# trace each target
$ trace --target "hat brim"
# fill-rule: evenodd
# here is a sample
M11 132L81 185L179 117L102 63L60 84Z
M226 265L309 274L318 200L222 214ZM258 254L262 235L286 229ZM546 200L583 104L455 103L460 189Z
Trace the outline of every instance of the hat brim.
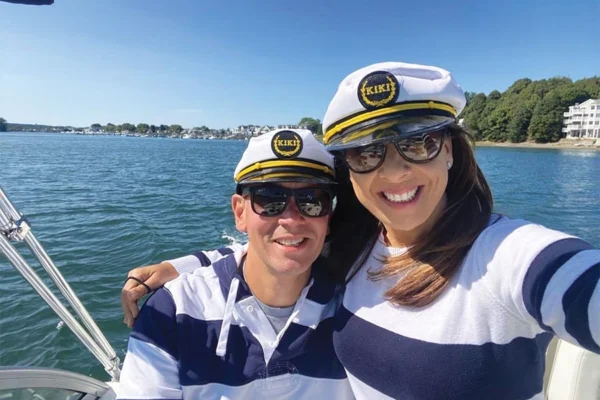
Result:
M418 116L406 118L393 118L372 120L356 126L331 140L331 141L326 147L328 151L332 152L384 142L394 139L401 139L439 130L449 126L455 123L455 118L441 115L428 115L426 116Z

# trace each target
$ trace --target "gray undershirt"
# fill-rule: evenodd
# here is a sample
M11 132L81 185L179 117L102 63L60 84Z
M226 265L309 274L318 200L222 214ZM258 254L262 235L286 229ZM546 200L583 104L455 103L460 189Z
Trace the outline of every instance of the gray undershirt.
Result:
M272 307L267 305L263 303L255 297L255 298L260 307L267 317L270 323L276 332L278 334L283 328L286 324L294 309L295 305L287 307Z
M295 305L287 307L272 307L267 305L263 303L255 296L254 296L259 306L265 314L271 325L277 334L281 331L286 324L294 309ZM243 271L245 264L245 256L243 257L241 266Z

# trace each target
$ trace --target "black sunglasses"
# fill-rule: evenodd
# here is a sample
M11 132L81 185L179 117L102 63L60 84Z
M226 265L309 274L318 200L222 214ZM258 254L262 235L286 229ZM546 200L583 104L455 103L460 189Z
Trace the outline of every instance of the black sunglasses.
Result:
M408 138L397 139L397 133L388 140L365 146L345 150L341 151L342 158L351 170L356 173L368 173L373 171L380 167L385 160L387 144L393 144L400 155L407 161L413 163L426 163L434 159L440 154L445 136L449 134L447 129L442 129L437 131L429 132L416 136L412 136ZM389 132L390 136L395 133Z
M332 190L328 188L308 188L292 189L273 185L263 186L250 186L242 189L242 196L250 195L252 209L257 215L272 217L281 215L286 209L292 196L294 198L297 208L303 216L312 218L326 216L331 211L334 194Z

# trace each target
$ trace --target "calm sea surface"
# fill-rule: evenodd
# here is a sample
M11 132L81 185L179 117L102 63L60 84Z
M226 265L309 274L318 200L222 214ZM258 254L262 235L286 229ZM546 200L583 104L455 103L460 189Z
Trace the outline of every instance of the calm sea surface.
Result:
M29 133L0 133L0 184L19 210L27 216L37 237L123 360L129 330L122 323L119 295L126 272L131 268L190 253L195 250L214 248L243 238L234 228L229 203L234 187L232 180L233 170L246 145L243 141L157 139L151 138L102 137ZM519 216L581 237L600 247L600 152L585 151L491 148L479 148L477 158L493 189L497 211L513 217ZM12 267L4 256L0 254L0 365L24 365L60 368L82 373L104 380L108 378L103 369L56 316ZM27 258L37 271L41 270L32 257ZM28 248L20 243L17 247L25 253Z

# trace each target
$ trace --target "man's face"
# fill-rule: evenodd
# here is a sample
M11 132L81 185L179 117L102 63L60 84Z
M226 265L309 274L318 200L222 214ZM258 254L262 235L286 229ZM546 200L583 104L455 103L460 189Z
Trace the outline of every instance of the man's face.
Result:
M311 218L303 216L298 209L294 198L290 198L286 210L280 215L271 217L258 215L252 209L250 195L243 196L236 194L232 196L232 207L235 217L236 227L239 231L247 233L249 242L247 261L264 266L271 274L279 276L294 276L308 273L312 264L320 254L328 231L329 215ZM278 186L293 189L307 188L312 186L307 183L290 183L279 183Z

